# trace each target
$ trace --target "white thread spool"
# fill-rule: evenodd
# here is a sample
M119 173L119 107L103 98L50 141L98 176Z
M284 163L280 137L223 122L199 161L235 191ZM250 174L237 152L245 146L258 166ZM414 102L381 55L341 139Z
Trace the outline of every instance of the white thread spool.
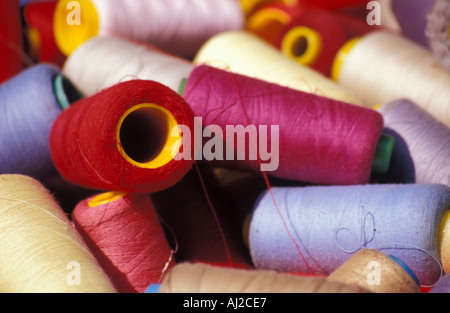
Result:
M175 91L178 91L182 78L188 78L194 66L187 60L169 54L150 46L111 36L104 37L96 37L89 40L77 48L68 58L62 70L65 75L71 79L85 96L90 96L105 88L110 87L120 82L136 79L153 80L163 84Z
M116 35L142 42L150 43L166 51L185 57L192 57L203 43L210 37L219 32L232 29L242 29L244 25L244 15L239 3L234 0L141 0L138 5L135 0L80 0L76 1L60 0L56 8L54 16L54 29L56 41L60 49L65 55L69 55L78 46L88 39L97 36Z
M413 101L438 120L450 127L450 107L448 103L450 96L450 76L435 59L431 52L409 40L393 33L378 31L369 34L357 40L348 42L338 54L334 64L333 77L340 85L352 91L363 101L366 106L374 107L401 98L407 98Z

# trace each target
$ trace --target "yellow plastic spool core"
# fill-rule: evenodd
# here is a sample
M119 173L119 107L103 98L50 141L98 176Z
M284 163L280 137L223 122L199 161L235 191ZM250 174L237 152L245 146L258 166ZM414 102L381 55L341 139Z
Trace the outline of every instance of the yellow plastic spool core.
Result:
M314 30L310 28L303 26L299 26L293 28L287 33L283 39L282 46L282 52L287 56L295 60L301 64L306 65L310 65L314 63L317 59L322 49L322 42L320 34Z
M140 168L153 169L159 168L171 162L181 146L182 135L178 124L171 112L159 105L148 103L143 103L130 108L121 118L118 124L116 136L117 140L117 147L124 158L130 163ZM178 134L173 137L172 134Z
M444 272L450 272L450 208L444 211L439 227L438 232L438 247L440 250L441 260L443 264Z
M275 8L269 8L265 9L262 9L256 12L249 17L247 21L246 26L247 30L257 35L262 38L271 43L275 42L280 31L289 23L291 19L289 15L285 12L279 9Z
M361 38L357 37L358 38L354 38L349 41L340 49L335 58L332 69L332 79L336 82L338 82L340 72L343 64L348 56L348 55L355 45L359 42Z
M105 204L111 203L118 200L127 195L127 193L126 192L112 191L113 192L109 192L101 194L90 200L88 204L90 208L94 208Z
M75 1L65 0L59 0L55 9L53 25L55 40L61 52L67 56L71 54L77 47L89 39L98 35L100 26L99 17L96 8L90 0L79 0Z

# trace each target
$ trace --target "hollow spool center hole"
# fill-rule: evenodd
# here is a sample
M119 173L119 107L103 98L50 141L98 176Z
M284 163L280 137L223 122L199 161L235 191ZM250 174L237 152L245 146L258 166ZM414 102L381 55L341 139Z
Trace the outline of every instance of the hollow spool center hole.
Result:
M159 110L154 108L141 108L130 113L124 120L119 133L121 144L124 151L135 162L144 164L152 161L161 153L167 141L168 133L168 123L165 114Z
M306 52L308 48L308 40L304 37L302 36L298 38L292 43L291 50L292 54L297 57L303 56Z

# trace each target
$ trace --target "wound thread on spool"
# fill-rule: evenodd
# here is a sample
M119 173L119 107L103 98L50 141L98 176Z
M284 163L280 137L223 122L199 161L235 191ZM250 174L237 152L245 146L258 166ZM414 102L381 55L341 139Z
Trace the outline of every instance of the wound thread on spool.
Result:
M443 294L450 293L450 274L447 274L443 276L437 283L429 292L429 293L434 294Z
M116 37L109 36L107 37L96 37L89 40L82 44L72 53L68 57L63 67L62 72L79 86L80 90L87 96L93 95L104 89L125 81L137 79L157 81L177 92L183 78L188 77L194 66L187 60L169 54L152 46Z
M328 280L337 281L348 284L355 284L374 293L420 293L419 285L417 279L412 271L405 269L402 261L396 258L392 258L377 250L365 249L356 253L341 266L328 276Z
M226 156L216 156L214 161L224 167L250 171L266 171L276 177L321 184L335 184L342 185L367 183L370 177L376 149L383 126L382 115L373 110L308 93L208 66L204 65L195 68L187 81L183 96L192 109L195 115L202 117L203 126L216 125L221 129L221 135L215 128L214 131L221 141L214 144L214 151L223 151ZM244 152L240 146L246 133L252 126L257 130L250 132ZM271 147L272 155L267 157L261 148L263 144ZM226 125L240 125L247 129L242 132L230 128ZM203 151L203 155L211 155L206 146ZM278 135L274 135L273 126L278 126ZM261 134L261 126L266 126L266 134ZM237 135L238 139L230 141ZM226 147L222 148L223 141Z
M302 277L265 270L234 269L200 264L183 263L175 266L166 276L158 289L158 293L320 293L369 293L369 291L357 286L338 282L330 281L323 277Z
M22 28L20 14L19 0L0 1L0 58L1 62L0 71L0 84L11 78L19 74L24 68L22 37Z
M50 137L50 148L52 159L59 173L67 180L75 184L88 188L107 191L111 190L138 193L146 193L159 191L174 185L187 173L193 164L192 158L176 159L183 141L178 125L184 125L192 129L194 120L192 110L180 96L165 86L154 81L134 80L115 85L96 94L78 101L60 115L53 125Z
M121 293L143 293L150 284L160 283L163 276L175 263L155 209L148 194L129 194L122 192L108 192L85 199L76 206L72 214L73 221L76 228L82 236L96 258L110 278L116 289Z
M245 31L227 31L214 36L205 43L196 55L194 59L194 65L206 65L228 70L235 73L252 77L294 89L354 104L361 104L361 101L350 91L336 84L322 74L283 55L277 48L272 46L252 33Z
M327 77L331 77L332 64L339 50L344 44L350 40L364 35L375 30L375 27L370 26L364 21L350 15L316 9L308 9L285 25L278 38L277 45L284 55L293 59L301 64L308 66L318 71Z
M448 1L436 0L427 17L427 21L425 33L434 56L438 59L441 65L450 73L450 5Z
M442 268L448 267L448 237L446 233L439 239L444 218L443 213L448 212L450 205L450 187L436 184L376 185L282 188L273 188L271 194L265 191L255 205L250 226L249 237L251 256L256 268L263 269L274 269L286 272L307 272L304 262L298 258L296 249L287 235L274 207L272 193L295 241L299 244L310 267L317 273L330 274L357 252L363 249L374 249L402 260L417 276L422 286L431 286L441 277Z
M39 182L27 176L13 175L0 175L0 245L3 252L0 257L0 271L2 279L0 286L0 291L6 293L116 293L115 289L107 276L87 247L79 234L73 227L66 215L47 189Z
M448 161L450 158L450 128L437 120L413 102L407 99L399 99L381 106L378 110L383 116L385 129L384 133L391 135L395 138L395 144L392 156L390 168L386 175L381 175L380 180L395 183L430 183L450 185L450 165Z
M2 149L0 156L0 174L21 174L40 179L46 178L56 173L50 153L48 140L49 140L52 125L63 110L82 97L78 90L67 78L63 76L58 68L52 64L41 63L26 70L0 85L0 145Z
M355 41L348 42L339 52L334 65L334 79L345 88L351 90L362 100L365 105L372 107L402 98L407 98L414 102L435 118L450 127L450 106L445 105L450 97L450 76L434 57L430 51L401 36L387 32L377 31L368 34Z
M62 52L66 55L70 55L74 49L87 40L96 36L118 36L152 44L168 52L185 57L193 57L201 45L210 37L219 32L235 29L242 29L244 25L244 15L238 2L234 0L211 1L207 0L172 0L168 1L150 0L143 0L138 7L133 0L78 0L78 7L71 6L70 0L60 0L57 5L54 18L54 29L56 41ZM77 11L79 20L77 20Z

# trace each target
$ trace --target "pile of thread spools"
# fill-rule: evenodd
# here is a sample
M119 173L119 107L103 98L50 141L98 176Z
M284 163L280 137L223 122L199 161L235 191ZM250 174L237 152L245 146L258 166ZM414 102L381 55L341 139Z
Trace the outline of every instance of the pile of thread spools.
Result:
M445 0L336 1L298 0L39 0L35 1L1 0L0 5L0 292L64 293L449 293L450 287L450 2Z

